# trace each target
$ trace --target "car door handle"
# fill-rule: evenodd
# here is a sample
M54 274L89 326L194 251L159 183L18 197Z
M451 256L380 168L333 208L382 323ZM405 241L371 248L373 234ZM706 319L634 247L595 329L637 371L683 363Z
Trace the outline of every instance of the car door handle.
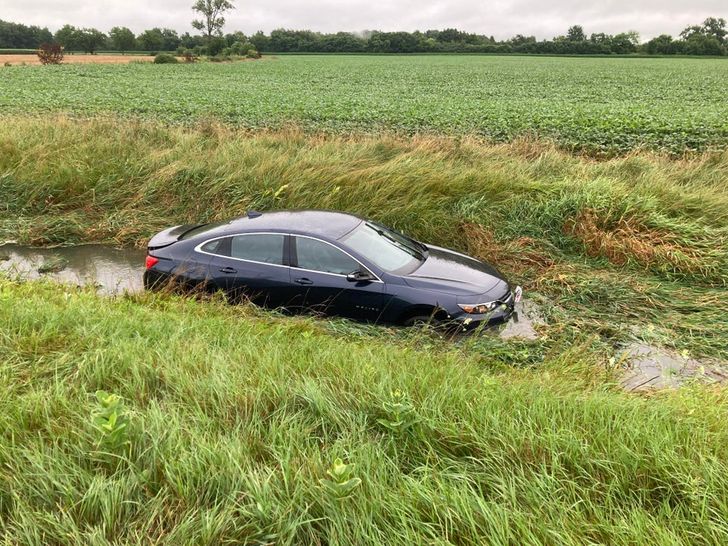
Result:
M232 274L237 273L237 270L231 267L225 267L219 269L220 272L228 274Z
M307 278L299 278L294 280L294 282L295 282L302 285L310 285L314 282Z

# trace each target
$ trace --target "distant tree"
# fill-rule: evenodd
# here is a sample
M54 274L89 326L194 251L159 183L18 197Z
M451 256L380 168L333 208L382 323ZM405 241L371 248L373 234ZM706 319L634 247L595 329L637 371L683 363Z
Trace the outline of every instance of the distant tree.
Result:
M436 39L441 42L461 42L465 41L466 33L460 31L454 28L449 28L439 32L439 34Z
M603 45L610 45L612 38L612 36L604 33L592 33L589 39L592 43Z
M157 52L164 49L164 36L160 28L154 28L143 31L137 38L139 45L143 51L152 52Z
M283 51L298 52L368 52L401 53L414 52L564 54L628 54L638 51L648 54L728 55L728 28L725 18L708 17L699 25L685 27L678 40L663 34L641 45L639 34L633 31L616 34L594 33L587 38L582 25L571 26L565 35L539 41L534 37L519 34L508 40L497 42L494 37L465 32L455 28L408 32L386 32L367 30L355 33L341 32L328 34L307 30L276 29L267 35L260 30L250 37L239 31L223 34L224 14L235 7L231 0L194 0L194 12L202 15L193 25L203 33L193 36L189 32L179 36L173 29L157 28L144 31L138 38L136 46L149 51L183 51L190 49L196 54L231 54L245 52L250 46L260 52ZM40 43L52 42L49 30L0 21L0 47L37 48ZM99 39L94 29L79 29L67 24L56 33L56 41L62 44L67 52L82 49L89 50L89 32ZM134 48L131 31L124 27L114 27L110 33L110 45L123 52ZM90 48L93 53L100 46L98 41Z
M644 52L648 54L667 55L677 54L681 52L681 43L674 40L671 35L663 34L652 39L645 43L643 47Z
M701 26L697 25L692 25L687 27L680 33L680 37L684 40L688 39L692 36L696 34L702 34L703 30Z
M569 28L567 32L566 38L568 41L575 42L586 41L587 38L582 26L578 25L574 25Z
M233 4L227 0L197 0L192 7L193 11L197 12L203 17L192 21L192 27L204 33L209 41L214 36L221 35L225 22L224 13L230 10L235 9Z
M726 20L722 18L709 17L704 21L702 25L692 25L685 28L680 34L683 41L682 48L684 53L692 55L722 55L726 53L724 46L728 41L726 38L728 31L726 27Z
M214 36L207 40L207 45L205 46L207 55L212 56L218 55L222 50L226 48L226 44L225 39L221 36Z
M107 38L105 34L94 28L85 28L76 31L76 41L79 47L86 53L95 54L96 51L106 44Z
M181 40L179 36L175 30L167 28L163 28L161 31L163 42L161 49L165 51L173 51L177 49L181 44Z
M236 32L226 34L224 37L228 47L231 47L233 43L237 42L244 43L248 42L248 38L243 32L239 31L234 31Z
M374 32L368 42L368 49L373 52L404 53L416 52L419 42L416 36L410 33L404 32Z
M257 31L254 35L250 37L250 42L254 44L256 50L260 52L266 52L271 51L270 46L270 38L261 31Z
M113 27L109 33L109 37L112 48L123 53L135 49L136 45L136 39L133 32L126 27Z
M199 35L193 36L188 32L186 32L180 36L180 43L184 48L191 49L203 45L205 41L205 38Z
M375 52L386 52L390 51L390 45L387 33L383 33L378 31L374 31L367 41L367 47L368 51Z
M691 35L688 39L684 41L683 48L683 52L689 55L724 55L725 51L722 45L715 36L711 36L701 33L696 33Z
M335 34L325 35L321 39L321 46L324 51L331 52L365 52L366 42L363 38L352 33L344 32L339 32Z
M621 54L635 53L639 42L639 35L635 32L627 32L625 33L620 33L611 38L610 45L610 49L612 53Z
M512 45L519 46L532 43L536 43L536 39L535 36L526 36L518 34L509 40Z
M625 36L633 45L638 46L640 43L640 35L638 31L634 30L630 30L624 33L621 33L625 35Z
M79 50L81 47L79 43L79 29L71 25L66 24L55 33L55 41L59 43L64 47L66 51Z
M48 43L53 41L53 34L46 28L42 28L35 26L29 26L0 20L0 48L4 48L13 49L17 48L24 49L38 48L42 43Z
M722 18L709 17L702 23L702 30L704 34L715 37L721 44L725 43L728 32L726 20Z
M255 46L249 42L235 41L230 47L231 52L235 55L242 56L246 55L249 50L255 50Z

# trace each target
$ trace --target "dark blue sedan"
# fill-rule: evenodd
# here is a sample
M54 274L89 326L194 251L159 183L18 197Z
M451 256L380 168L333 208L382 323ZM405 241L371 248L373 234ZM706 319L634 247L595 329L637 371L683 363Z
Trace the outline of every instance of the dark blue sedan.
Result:
M234 302L244 298L260 305L296 310L309 310L361 320L409 325L428 322L454 322L468 329L484 322L494 323L508 320L521 296L521 287L512 287L495 268L474 258L446 249L422 243L377 223L344 212L312 211L252 212L228 222L172 227L154 236L149 242L144 281L148 290L171 284L226 292Z

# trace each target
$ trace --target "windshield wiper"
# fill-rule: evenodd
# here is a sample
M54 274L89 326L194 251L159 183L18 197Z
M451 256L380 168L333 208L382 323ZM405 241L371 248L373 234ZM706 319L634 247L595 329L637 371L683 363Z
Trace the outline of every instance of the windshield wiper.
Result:
M368 224L375 232L391 241L400 248L404 250L412 255L416 258L421 261L425 261L425 256L419 251L405 244L394 237L385 231L374 226Z

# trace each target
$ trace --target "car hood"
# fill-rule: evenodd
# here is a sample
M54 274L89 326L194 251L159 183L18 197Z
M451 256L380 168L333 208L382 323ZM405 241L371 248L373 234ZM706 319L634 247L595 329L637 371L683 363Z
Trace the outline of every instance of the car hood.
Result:
M501 273L495 268L474 258L443 248L427 245L429 252L426 261L415 271L403 277L405 283L409 286L467 296L484 295L493 295L493 299L500 297L509 289L508 284Z

